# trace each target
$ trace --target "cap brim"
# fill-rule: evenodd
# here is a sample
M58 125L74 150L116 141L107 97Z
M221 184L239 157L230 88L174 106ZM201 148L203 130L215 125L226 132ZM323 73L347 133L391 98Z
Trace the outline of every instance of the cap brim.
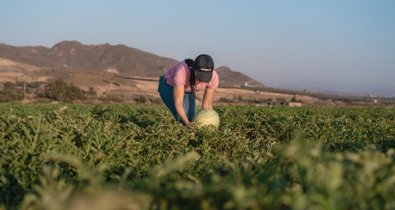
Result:
M213 72L213 71L206 72L204 71L196 71L196 75L198 80L202 82L207 82L211 81L212 76Z

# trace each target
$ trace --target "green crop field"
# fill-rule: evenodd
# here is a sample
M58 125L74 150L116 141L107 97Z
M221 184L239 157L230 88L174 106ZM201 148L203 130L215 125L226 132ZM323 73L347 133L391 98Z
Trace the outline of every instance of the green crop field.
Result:
M113 209L318 209L395 209L395 108L321 108L307 107L303 108L232 106L215 107L221 119L219 130L208 129L202 130L178 125L163 106L125 105L23 104L1 104L0 112L0 209L46 210Z

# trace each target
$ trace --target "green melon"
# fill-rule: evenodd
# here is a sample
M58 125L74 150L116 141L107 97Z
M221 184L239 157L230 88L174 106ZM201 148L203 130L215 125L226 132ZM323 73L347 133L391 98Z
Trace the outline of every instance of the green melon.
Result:
M208 110L203 110L198 113L195 117L194 120L194 124L199 128L201 128L205 126L209 126L211 125L215 127L216 128L218 128L220 124L220 119L218 114L215 110L211 109L206 109Z

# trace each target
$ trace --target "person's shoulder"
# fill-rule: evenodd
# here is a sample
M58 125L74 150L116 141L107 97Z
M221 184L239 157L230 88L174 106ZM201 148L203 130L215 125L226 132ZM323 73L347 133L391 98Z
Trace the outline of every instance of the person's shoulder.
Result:
M213 71L213 76L219 77L219 75L215 69Z
M214 89L218 87L219 85L219 77L218 73L214 70L213 69L213 74L210 82L208 82L207 88L211 89L215 88Z
M216 70L213 70L213 72L212 81L219 80L219 75Z
M173 75L182 74L186 74L188 71L188 67L186 63L184 62L186 61L181 61L177 63L172 66L168 71L168 73Z
M181 70L186 72L188 70L188 66L186 62L185 61L184 59L183 61L181 61L176 65L178 70Z
M189 74L189 70L187 64L186 65L185 61L180 61L176 66L173 72L173 78L174 84L182 86L186 84L187 82L187 78Z

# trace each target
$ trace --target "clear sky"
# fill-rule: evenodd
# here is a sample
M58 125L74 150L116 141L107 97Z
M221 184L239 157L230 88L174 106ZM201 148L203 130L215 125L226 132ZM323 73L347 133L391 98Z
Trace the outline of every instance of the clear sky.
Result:
M193 58L201 53L207 53L213 56L216 66L226 65L234 70L242 72L269 86L277 87L371 93L395 95L395 0L207 0L194 1L190 0L75 0L3 0L0 7L0 42L17 46L30 45L41 45L49 47L62 40L77 40L85 44L123 44L160 55L180 60L187 57Z

